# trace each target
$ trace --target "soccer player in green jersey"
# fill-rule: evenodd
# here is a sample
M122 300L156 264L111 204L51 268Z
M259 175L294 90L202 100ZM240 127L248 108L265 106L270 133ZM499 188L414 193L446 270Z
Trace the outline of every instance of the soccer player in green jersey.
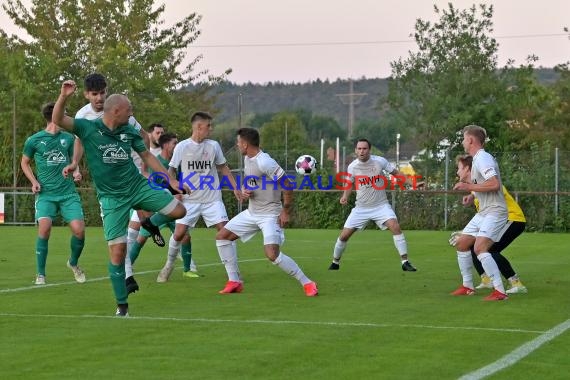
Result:
M128 122L132 112L132 105L125 95L113 94L105 100L103 117L95 120L75 119L64 114L67 99L76 91L76 83L70 79L62 83L61 91L54 108L53 115L54 122L76 135L82 140L87 164L93 179L101 209L105 238L108 242L110 259L108 270L117 304L116 316L128 316L128 295L125 283L126 232L131 208L157 212L148 220L143 221L142 225L152 233L155 240L162 237L157 227L171 220L180 218L186 214L185 207L169 193L152 189L143 175L139 173L130 156L132 150L137 152L147 167L155 171L162 171L162 165L147 149L140 134ZM170 180L174 190L180 186L176 180Z
M152 186L158 189L165 186L163 183L168 177L167 173L170 161L175 147L178 142L176 134L168 133L162 133L158 139L159 152L155 155L163 167L163 171L158 173L149 170L149 181L152 181ZM137 259L150 234L146 229L141 228L137 238L133 244L128 248L128 254L133 265ZM182 250L182 255L184 263L184 271L190 271L191 264L191 242L189 233L187 233L182 240L182 245L177 250ZM160 228L168 227L173 234L175 227L175 222L171 221L164 225L160 226ZM159 275L156 282L165 282L168 280L163 278ZM196 278L200 275L191 272Z
M80 283L85 283L85 275L78 265L78 260L83 250L85 237L84 232L84 217L80 198L77 192L72 178L68 176L77 168L77 161L74 155L74 146L79 143L73 135L62 130L57 124L52 121L52 114L55 103L46 103L42 108L42 113L47 123L45 129L31 136L26 140L21 161L21 168L32 185L32 192L36 194L35 209L35 219L38 224L38 236L36 242L36 260L37 274L34 284L39 285L46 285L46 264L48 252L48 242L51 231L52 223L59 213L69 225L72 232L71 241L71 254L66 265L72 270L76 281ZM30 164L33 159L37 170L35 176Z

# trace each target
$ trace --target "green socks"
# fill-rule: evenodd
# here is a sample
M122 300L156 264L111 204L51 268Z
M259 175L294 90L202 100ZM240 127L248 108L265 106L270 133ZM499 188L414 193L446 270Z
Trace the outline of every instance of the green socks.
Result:
M181 254L183 261L184 272L186 272L190 270L191 259L192 255L191 250L191 242L187 243L189 244L182 244L181 247Z
M123 304L127 303L128 294L125 283L125 267L124 262L119 265L115 265L109 262L108 266L108 270L110 279L117 303L118 304Z
M74 235L72 235L70 241L71 255L69 261L70 265L73 266L77 266L79 257L80 257L85 243L85 239L80 239L78 238Z
M45 276L46 272L45 271L46 264L48 252L48 239L45 239L38 237L36 241L36 262L37 274Z

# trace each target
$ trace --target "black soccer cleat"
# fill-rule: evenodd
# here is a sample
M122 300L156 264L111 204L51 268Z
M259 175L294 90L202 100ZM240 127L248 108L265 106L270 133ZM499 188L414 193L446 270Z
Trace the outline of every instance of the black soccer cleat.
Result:
M340 266L341 265L333 262L332 262L329 267L328 269L331 270L339 270Z
M408 261L405 261L402 265L402 270L404 271L408 271L413 272L418 270Z
M126 304L117 304L117 307L115 315L119 317L127 317L129 316L128 309L128 303L124 303Z
M150 220L150 218L147 218L142 221L141 222L141 226L147 230L151 235L154 242L160 247L164 247L165 243L164 239L161 234L160 231L159 227L154 225Z
M126 278L125 283L127 291L127 295L128 294L134 293L139 290L139 287L136 281L133 276L131 276Z

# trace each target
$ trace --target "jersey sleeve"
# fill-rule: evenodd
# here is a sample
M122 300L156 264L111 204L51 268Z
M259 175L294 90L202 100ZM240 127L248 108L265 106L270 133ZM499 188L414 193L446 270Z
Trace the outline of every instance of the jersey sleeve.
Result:
M495 167L495 162L491 155L484 155L478 160L477 165L478 169L485 181L486 181L495 176L497 176L497 173Z
M346 179L353 183L355 182L354 165L354 164L350 163L347 169L348 176L346 176Z
M25 142L24 145L23 150L23 154L29 158L33 158L35 153L35 145L33 141L32 137L28 137Z
M142 137L137 129L133 127L136 131L133 131L133 135L132 146L135 151L139 153L147 150L146 146Z
M268 155L265 155L258 163L259 168L267 177L272 178L280 179L285 173L285 172L275 160Z
M218 165L222 165L226 163L227 161L222 151L220 144L216 141L214 141L215 153L215 164Z
M172 157L168 166L178 170L179 166L180 166L183 148L185 144L184 143L180 143L175 146Z
M75 118L73 122L73 128L71 132L77 136L81 139L83 139L91 126L90 124L92 124L86 119L79 119Z

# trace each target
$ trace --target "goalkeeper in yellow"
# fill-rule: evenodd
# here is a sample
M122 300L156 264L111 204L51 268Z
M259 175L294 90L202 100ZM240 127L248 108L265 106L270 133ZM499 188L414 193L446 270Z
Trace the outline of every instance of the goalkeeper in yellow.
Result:
M527 293L527 289L522 283L507 258L503 256L501 252L515 240L525 229L526 223L526 219L521 208L504 186L502 188L508 211L508 221L503 230L500 240L494 243L489 250L501 273L509 282L510 286L505 292L509 294L522 293ZM471 171L473 158L468 156L458 156L456 160L457 166L457 175L461 181L468 181L471 175ZM493 288L490 278L485 272L472 247L471 248L472 256L474 265L481 278L481 282L475 289ZM463 198L463 203L466 207L474 204L478 211L479 205L473 194L469 194ZM458 232L454 232L450 240L450 245L455 245L455 240Z

